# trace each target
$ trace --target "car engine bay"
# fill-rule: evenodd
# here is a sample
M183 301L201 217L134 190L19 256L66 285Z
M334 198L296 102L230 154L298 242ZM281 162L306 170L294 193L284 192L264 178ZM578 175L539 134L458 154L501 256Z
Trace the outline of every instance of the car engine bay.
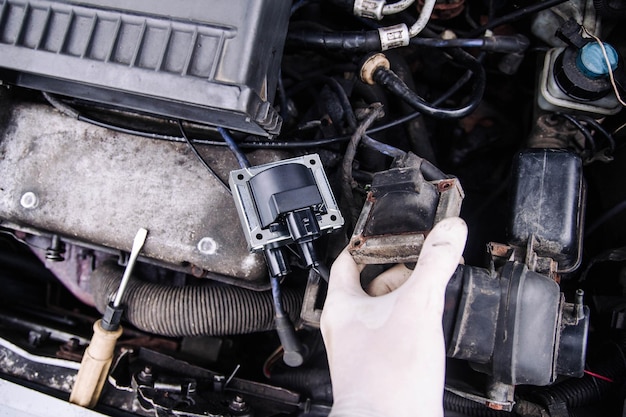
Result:
M361 286L397 263L413 268L429 230L446 217L462 217L470 230L462 262L447 285L443 323L446 351L445 416L626 416L626 189L618 183L626 168L626 3L616 0L179 0L0 0L0 411L0 415L241 417L328 416L333 402L327 359L319 328L332 263L345 247L363 269Z

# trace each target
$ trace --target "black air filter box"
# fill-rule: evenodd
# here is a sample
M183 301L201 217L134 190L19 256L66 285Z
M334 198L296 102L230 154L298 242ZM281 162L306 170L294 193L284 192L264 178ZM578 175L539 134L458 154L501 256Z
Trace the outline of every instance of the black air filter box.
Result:
M272 105L289 18L290 2L258 0L136 0L132 1L110 0L53 1L48 0L0 0L0 79L17 85L170 117L211 124L260 135L269 136L278 134L282 121Z

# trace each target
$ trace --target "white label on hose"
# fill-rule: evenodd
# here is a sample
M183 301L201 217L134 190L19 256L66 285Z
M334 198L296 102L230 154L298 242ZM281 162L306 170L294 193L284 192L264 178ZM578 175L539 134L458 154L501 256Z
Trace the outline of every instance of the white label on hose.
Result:
M401 47L409 45L410 40L410 36L408 27L404 24L401 24L393 26L380 28L378 29L380 38L381 46L381 50L386 50L394 48Z
M385 4L386 0L355 0L353 12L355 16L357 16L377 20L381 20L383 17L383 8Z

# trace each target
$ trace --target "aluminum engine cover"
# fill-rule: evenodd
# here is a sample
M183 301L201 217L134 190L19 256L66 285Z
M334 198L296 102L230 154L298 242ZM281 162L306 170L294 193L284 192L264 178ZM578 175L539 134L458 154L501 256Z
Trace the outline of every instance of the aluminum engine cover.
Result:
M241 286L256 289L266 289L266 268L261 256L249 253L232 197L225 187L204 168L185 143L168 142L121 134L65 117L47 105L20 105L2 107L8 113L0 130L0 188L0 226L19 229L38 234L57 234L66 240L107 249L113 252L129 250L137 229L142 226L149 230L149 237L142 253L148 261L198 275L208 270L208 277ZM203 154L210 164L225 180L228 171L237 165L227 149L213 149ZM255 162L268 162L273 159L281 159L274 153L269 153L270 158L255 158ZM30 192L31 201L22 201L22 196Z

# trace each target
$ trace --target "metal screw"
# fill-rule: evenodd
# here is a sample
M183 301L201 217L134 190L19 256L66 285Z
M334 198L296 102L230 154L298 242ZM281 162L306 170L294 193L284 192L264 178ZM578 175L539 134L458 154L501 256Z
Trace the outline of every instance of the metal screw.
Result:
M198 250L203 254L208 255L212 255L216 253L218 246L216 242L213 238L208 237L204 237L198 242L197 246Z
M29 191L29 192L24 193L21 198L20 201L21 206L26 209L32 209L37 207L39 202L37 195L33 192Z

